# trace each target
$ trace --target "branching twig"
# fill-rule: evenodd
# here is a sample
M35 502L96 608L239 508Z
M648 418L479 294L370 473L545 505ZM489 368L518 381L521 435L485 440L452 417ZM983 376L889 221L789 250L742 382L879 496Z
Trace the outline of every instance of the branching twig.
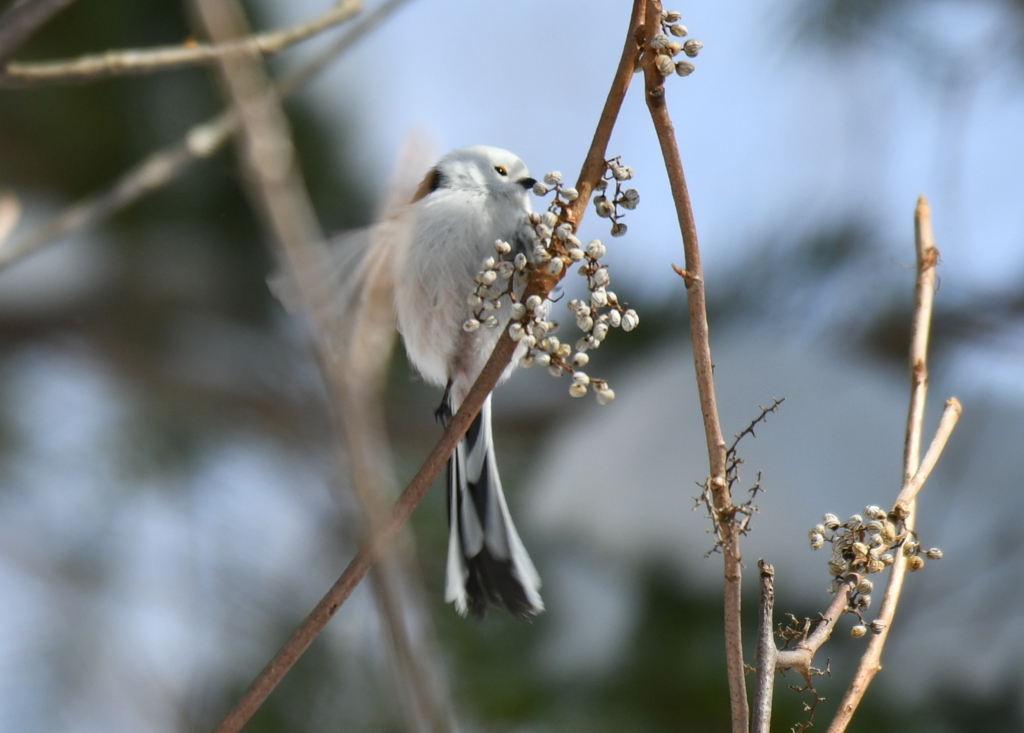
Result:
M10 58L38 28L45 24L48 20L74 0L18 0L9 6L0 18L0 66L6 63Z
M225 111L210 120L192 127L179 143L152 153L136 166L123 174L111 187L80 200L27 234L11 242L9 246L0 246L0 269L75 229L98 223L179 177L194 163L215 154L238 128L238 120L233 111ZM291 72L285 74L277 87L279 97L283 99L292 95L336 58L408 0L387 0L359 18L349 29L320 53Z
M856 588L860 577L850 574L836 592L832 601L813 630L797 643L793 649L784 649L778 652L776 658L776 670L780 672L791 669L801 674L809 685L815 671L812 665L814 657L819 648L830 638L835 625L849 604L850 595Z
M361 581L380 552L391 541L419 503L464 434L511 359L516 344L505 331L458 411L452 418L442 436L398 500L371 533L337 581L264 668L221 722L214 728L214 733L235 733L250 718ZM580 195L569 213L577 223L587 202L584 191L591 192L603 173L607 144L632 74L638 50L636 36L643 19L643 0L635 0L624 50L577 185ZM554 284L545 270L533 270L526 292L546 295Z
M920 448L927 386L927 349L934 291L935 267L938 261L938 251L934 245L927 202L922 195L918 201L915 213L915 234L917 258L917 275L915 289L915 309L912 323L909 359L911 378L911 394L905 441L903 475L905 484L889 517L902 522L908 533L914 530L914 497L933 466L960 413L960 404L954 399L949 400L939 429L924 463L919 465ZM843 733L874 676L881 668L880 659L900 595L908 561L903 552L897 554L877 616L878 632L872 635L851 682L828 729L828 733Z
M0 87L19 87L34 86L46 83L84 82L121 75L149 73L183 66L210 62L241 53L268 55L274 54L289 46L313 36L352 17L361 8L362 0L342 0L319 16L289 28L257 34L219 44L194 43L147 49L114 51L67 60L29 63L9 62L0 74Z
M725 523L723 552L725 583L725 628L728 678L730 690L732 729L734 733L746 733L749 722L749 710L745 687L741 621L741 556L738 542L740 530L727 511L734 504L726 477L726 449L716 403L702 268L694 218L672 123L666 105L664 79L655 66L655 54L649 43L660 30L662 6L659 0L648 0L645 29L647 45L643 62L646 84L646 100L660 144L674 200L685 253L685 280L687 290L691 340L700 402L706 437L710 468L708 482L715 507Z

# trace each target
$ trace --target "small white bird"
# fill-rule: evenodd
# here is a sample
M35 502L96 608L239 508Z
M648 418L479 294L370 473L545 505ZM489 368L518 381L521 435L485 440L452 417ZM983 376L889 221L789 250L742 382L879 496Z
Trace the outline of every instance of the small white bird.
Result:
M346 233L332 243L332 273L317 273L321 287L332 291L323 294L340 313L359 313L371 296L379 298L383 286L393 292L394 315L411 363L426 381L445 388L445 398L437 416L446 421L458 410L509 322L511 303L504 297L501 308L487 312L498 319L497 327L468 331L462 327L474 314L468 300L485 257L495 257L495 240L509 243L512 257L521 252L531 259L536 238L528 221L529 192L535 183L522 160L508 151L488 146L472 146L451 151L429 172L410 204L394 216L367 229ZM541 581L511 519L496 466L491 425L491 401L489 396L449 462L448 483L449 539L445 599L462 615L484 616L489 604L502 605L515 615L537 614L544 608L539 592ZM512 365L524 354L516 353Z
M445 387L447 415L455 414L482 369L509 320L510 303L506 297L500 309L489 313L498 318L498 326L467 332L462 326L473 314L467 300L484 259L495 254L494 244L499 238L512 246L512 256L521 251L531 258L535 239L527 218L531 210L528 193L535 184L522 160L506 150L485 146L473 146L450 151L426 177L412 206L414 217L411 233L394 258L396 316L410 360L426 381ZM502 605L516 615L542 612L539 576L523 545L510 516L496 466L491 424L491 401L489 396L449 462L449 542L445 598L462 614L484 615L489 602Z

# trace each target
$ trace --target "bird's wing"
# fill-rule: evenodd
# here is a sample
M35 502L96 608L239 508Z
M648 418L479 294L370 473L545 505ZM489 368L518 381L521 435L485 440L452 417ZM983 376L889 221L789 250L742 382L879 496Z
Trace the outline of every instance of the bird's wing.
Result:
M280 271L268 278L268 286L290 313L307 315L312 322L316 336L331 360L340 364L344 374L356 384L378 387L394 343L394 287L392 262L395 250L409 234L409 225L398 217L369 227L342 233L324 245L308 245L301 262L291 263L290 272Z

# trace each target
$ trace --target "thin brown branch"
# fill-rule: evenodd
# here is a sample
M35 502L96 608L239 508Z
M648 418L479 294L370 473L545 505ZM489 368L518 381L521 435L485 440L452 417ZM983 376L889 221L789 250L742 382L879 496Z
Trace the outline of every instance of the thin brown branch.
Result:
M948 401L939 429L923 464L919 461L927 383L927 350L934 294L935 267L938 261L938 251L934 245L930 222L930 212L925 198L920 196L915 211L915 242L917 257L917 274L915 288L915 306L911 328L911 340L909 358L911 389L904 454L903 486L890 517L902 522L905 530L912 533L916 517L914 499L938 458L961 411L959 402L954 399ZM827 732L841 733L845 730L875 675L881 668L880 658L892 624L907 569L907 557L900 551L892 567L876 620L881 625L880 632L872 635Z
M746 733L749 723L749 712L744 674L741 619L742 561L739 545L739 527L735 520L732 497L726 477L726 448L716 403L702 267L695 223L673 125L667 108L664 81L655 64L656 55L648 44L645 51L643 65L646 83L646 100L660 144L672 192L683 242L691 342L709 460L709 485L718 521L722 523L723 539L722 547L725 581L724 604L727 669L729 683L733 733ZM659 32L662 6L658 0L649 0L647 5L646 30L647 44Z
M226 111L207 121L191 128L180 142L152 153L132 169L128 170L110 187L76 202L32 231L6 246L0 246L0 269L74 230L100 222L181 176L195 162L208 158L218 151L238 128L238 120L233 111ZM348 30L312 59L283 76L277 88L279 97L283 99L292 95L325 68L331 62L378 25L407 0L388 0L359 18Z
M569 206L566 213L568 218L574 225L578 225L592 192L604 173L607 148L613 128L618 116L643 46L642 40L645 6L644 0L634 0L626 38L618 65L596 127L594 136L578 178L576 186L579 195Z
M390 543L417 506L480 410L485 399L497 383L515 351L516 344L505 331L478 377L437 443L400 497L373 530L336 582L249 686L233 707L214 729L212 733L236 733L260 706L350 595L385 547ZM581 169L578 208L572 209L577 223L587 203L583 190L592 191L603 171L607 143L631 77L636 55L636 34L643 17L642 10L644 0L635 0L624 51L596 130L591 148ZM533 271L526 292L546 295L557 280L552 280L545 269Z
M85 56L75 59L28 63L8 62L0 75L0 87L20 87L69 82L79 83L128 74L143 74L191 65L206 63L242 53L247 54L272 55L296 43L311 37L350 18L361 9L362 0L342 0L323 13L308 21L283 29L261 33L221 43L192 43L146 49L121 50Z
M756 670L756 684L754 702L752 733L769 733L772 707L777 651L774 640L773 610L774 606L774 567L759 558L760 586L759 621L757 631L757 641L755 658Z
M56 14L75 0L18 0L9 6L0 18L0 66L6 63L10 58L33 34Z

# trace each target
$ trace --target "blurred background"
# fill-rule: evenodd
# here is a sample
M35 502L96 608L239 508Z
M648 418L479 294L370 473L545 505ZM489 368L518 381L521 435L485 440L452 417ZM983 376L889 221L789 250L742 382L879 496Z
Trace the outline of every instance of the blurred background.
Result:
M806 532L827 511L846 517L869 504L890 505L898 490L909 381L905 366L914 274L913 211L918 194L929 196L940 255L926 442L947 396L960 397L965 413L920 501L919 534L946 555L909 579L878 678L850 728L854 731L1024 731L1024 629L1021 441L1024 433L1024 3L1018 0L721 0L674 6L703 48L690 78L669 80L668 93L701 236L723 429L737 434L775 397L787 401L742 447L745 483L765 488L744 553L749 569L763 556L777 568L776 613L811 617L828 605L826 555L809 551ZM304 331L270 295L264 281L273 266L265 235L244 196L231 146L103 223L74 231L0 273L0 729L67 731L201 731L210 729L342 570L362 537L363 519L335 456L322 384ZM695 499L707 470L681 284L669 266L683 257L656 142L638 84L627 96L609 151L634 168L642 200L623 239L609 240L602 221L589 215L579 234L606 238L615 291L641 314L637 331L612 335L587 371L610 379L618 397L609 407L568 397L568 382L523 369L495 395L498 458L513 514L545 582L548 612L527 623L494 611L482 624L461 619L442 602L446 527L443 492L435 487L415 514L411 601L418 643L430 650L434 695L454 729L492 731L712 731L728 727L719 562ZM328 232L370 222L410 132L442 151L476 142L511 148L538 174L555 169L576 177L619 55L630 8L623 2L409 0L287 105L308 186ZM222 109L210 71L196 68L84 83L0 92L0 184L18 195L23 215L6 248L73 203L111 186L121 173ZM368 585L363 584L245 730L408 730L396 661ZM15 58L28 61L180 42L195 31L178 0L78 0L37 33ZM413 379L398 348L390 377L386 409L398 481L409 479L440 433L432 414L441 395ZM831 660L832 676L819 678L818 725L825 725L862 649L845 620L817 661ZM245 5L256 28L288 26L325 10L322 0L255 0ZM776 694L779 731L806 719L800 697L781 684ZM273 58L275 73L297 67L344 28Z

